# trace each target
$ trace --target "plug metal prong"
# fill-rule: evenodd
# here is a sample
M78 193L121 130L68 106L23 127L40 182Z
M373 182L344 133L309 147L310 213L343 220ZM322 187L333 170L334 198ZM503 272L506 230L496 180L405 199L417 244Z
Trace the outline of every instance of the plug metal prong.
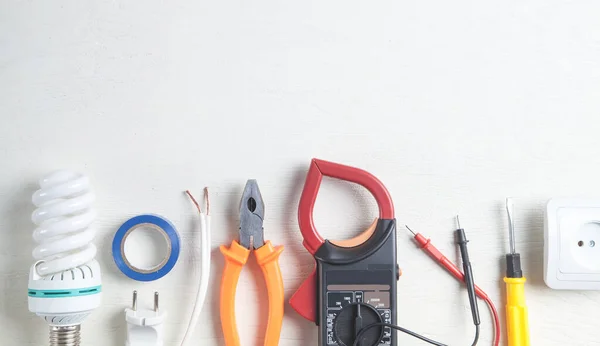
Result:
M156 292L154 294L154 311L157 312L158 312L159 308L159 294L160 293Z
M133 311L137 311L137 291L135 290L134 289L133 294L132 309Z

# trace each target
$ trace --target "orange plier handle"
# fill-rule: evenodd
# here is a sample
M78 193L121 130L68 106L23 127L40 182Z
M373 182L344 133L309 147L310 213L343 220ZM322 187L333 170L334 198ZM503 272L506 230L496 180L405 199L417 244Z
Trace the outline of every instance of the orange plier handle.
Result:
M279 256L283 250L283 246L273 247L270 241L266 241L264 245L254 251L258 263L262 271L268 291L269 309L268 321L264 346L278 346L283 318L284 304L284 292L282 276L278 261ZM234 240L229 248L221 245L220 249L226 260L221 284L220 301L220 311L222 327L226 346L240 346L240 341L236 323L235 308L235 298L237 285L242 268L247 261L250 251Z

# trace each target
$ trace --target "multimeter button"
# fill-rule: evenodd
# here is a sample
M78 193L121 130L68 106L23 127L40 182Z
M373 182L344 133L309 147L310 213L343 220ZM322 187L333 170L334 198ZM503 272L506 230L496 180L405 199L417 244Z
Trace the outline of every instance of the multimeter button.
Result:
M399 280L401 275L402 275L402 273L401 269L400 269L398 264L396 264L396 268L397 276L396 274L397 278L397 282Z

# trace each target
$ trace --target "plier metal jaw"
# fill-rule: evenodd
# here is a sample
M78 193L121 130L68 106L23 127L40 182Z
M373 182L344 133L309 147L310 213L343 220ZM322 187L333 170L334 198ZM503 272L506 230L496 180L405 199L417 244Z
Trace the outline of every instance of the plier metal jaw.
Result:
M283 318L284 304L284 292L282 276L278 261L279 256L283 250L283 246L274 247L269 240L265 241L263 235L264 205L256 180L248 180L240 204L240 215L239 242L234 239L229 247L221 246L220 250L225 258L225 266L221 283L220 306L220 315L226 346L240 346L240 341L236 323L235 308L235 299L237 285L242 268L247 262L250 252L254 249L254 254L263 274L268 292L269 306L268 321L264 344L266 346L278 346Z
M264 230L263 226L264 214L264 203L256 180L251 179L247 181L240 203L240 229L239 227L240 244L246 248L251 250L251 246L256 250L264 245Z

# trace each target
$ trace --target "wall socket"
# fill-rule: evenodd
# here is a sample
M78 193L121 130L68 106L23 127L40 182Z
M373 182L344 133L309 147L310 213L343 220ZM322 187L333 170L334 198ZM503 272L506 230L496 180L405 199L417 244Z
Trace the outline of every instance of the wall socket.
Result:
M550 288L559 289L584 290L600 290L600 199L555 198L549 201L546 208L544 243L544 281Z

